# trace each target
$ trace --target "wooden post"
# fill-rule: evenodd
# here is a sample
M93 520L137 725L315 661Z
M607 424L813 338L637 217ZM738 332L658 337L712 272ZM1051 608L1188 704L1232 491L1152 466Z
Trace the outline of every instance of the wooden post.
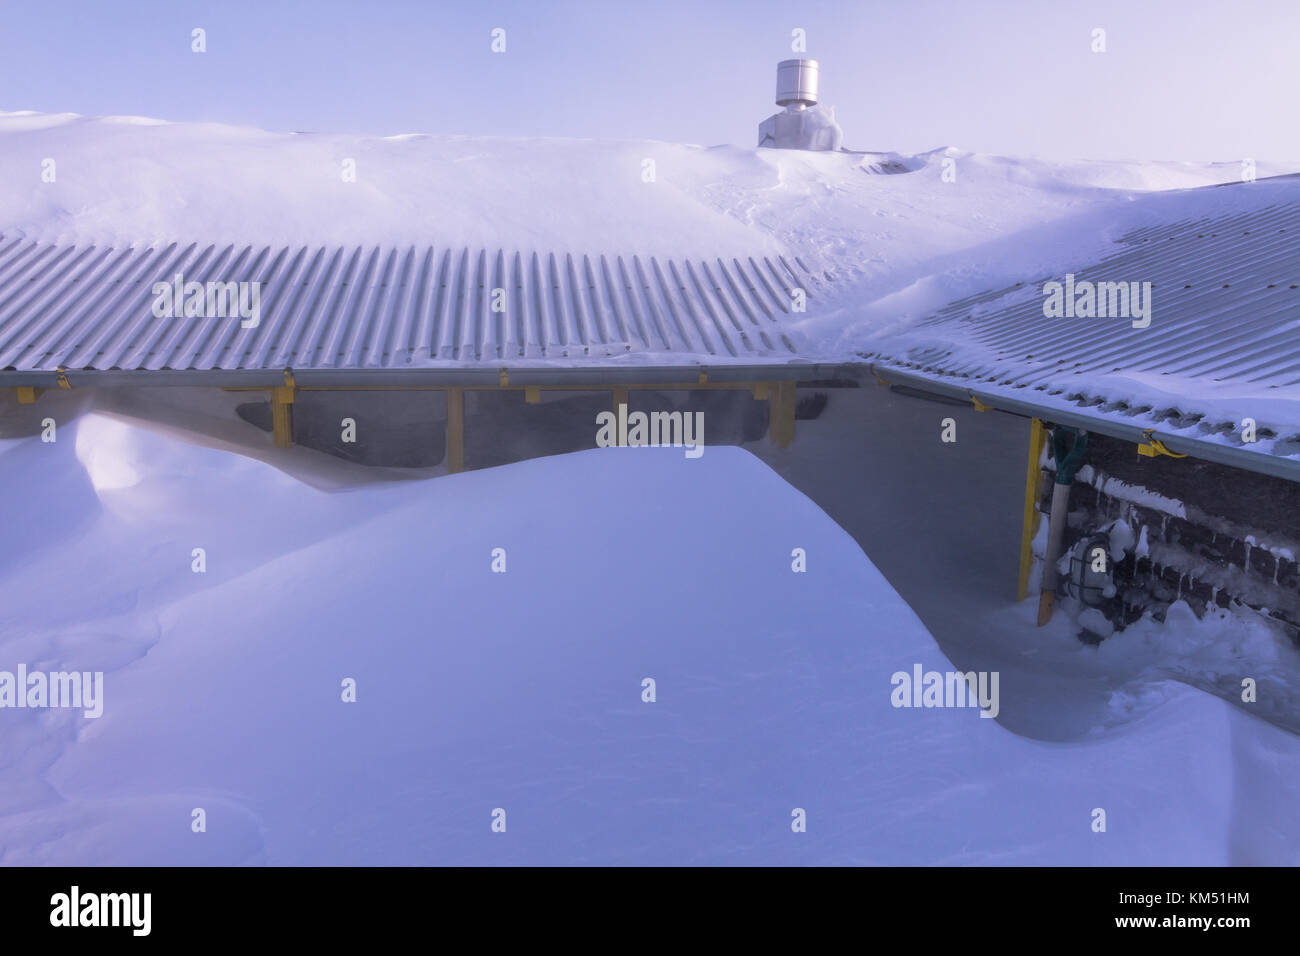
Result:
M628 389L625 387L614 387L612 390L612 410L617 418L620 405L628 405Z
M446 454L448 471L452 473L464 472L464 391L462 387L448 387L446 391L447 412Z
M1037 532L1039 517L1037 506L1037 494L1040 476L1040 459L1046 433L1041 420L1032 417L1030 435L1023 509L1022 538L1021 542L1017 601L1023 601L1028 595L1029 578L1032 565L1032 541Z

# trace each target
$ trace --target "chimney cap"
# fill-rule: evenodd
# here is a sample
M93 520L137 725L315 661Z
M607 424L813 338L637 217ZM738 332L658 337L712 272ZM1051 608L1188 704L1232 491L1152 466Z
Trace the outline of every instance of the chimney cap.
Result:
M818 101L819 73L819 62L814 59L787 59L779 62L777 68L776 104L780 106L792 106L799 108L815 105Z

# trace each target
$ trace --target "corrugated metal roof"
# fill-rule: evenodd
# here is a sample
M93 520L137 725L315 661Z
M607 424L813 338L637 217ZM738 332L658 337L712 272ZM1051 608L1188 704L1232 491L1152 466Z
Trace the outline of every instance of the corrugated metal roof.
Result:
M59 245L0 235L0 369L242 370L292 367L296 369L397 369L447 362L508 364L520 360L595 360L636 353L692 355L717 360L756 358L786 363L796 356L797 336L784 326L796 287L815 298L820 281L799 259L775 256L698 260L597 254L535 253L480 248L261 248L191 244L124 248ZM180 273L187 282L260 282L261 314L258 327L244 329L238 318L155 318L153 286ZM504 311L493 311L493 289L505 289Z
M1236 423L1207 420L1201 395L1229 382L1254 396L1300 384L1300 203L1276 203L1236 214L1197 218L1138 229L1120 238L1115 254L1074 270L1075 282L1151 281L1154 306L1150 327L1137 329L1125 318L1046 318L1043 283L1063 276L1047 276L962 299L863 356L871 360L953 383L1013 392L1026 401L1036 392L1065 397L1080 407L1104 406L1107 411L1229 433ZM1119 379L1160 388L1168 376L1169 407L1130 406L1119 393ZM1300 399L1295 389L1277 398Z

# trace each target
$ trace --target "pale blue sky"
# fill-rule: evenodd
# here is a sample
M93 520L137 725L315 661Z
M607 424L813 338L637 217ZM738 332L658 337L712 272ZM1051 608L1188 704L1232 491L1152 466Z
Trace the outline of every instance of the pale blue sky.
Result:
M753 145L758 122L772 112L775 63L790 56L791 29L806 30L809 55L822 62L823 101L835 106L850 148L918 151L948 144L983 152L1051 157L1229 160L1244 157L1300 160L1296 91L1300 86L1300 0L1092 0L825 2L658 0L654 2L402 2L398 0L217 2L65 0L0 0L0 109L148 115L173 120L212 120L285 130L448 133L633 138ZM191 28L206 28L208 52L190 53ZM507 53L490 53L490 30L507 30ZM1107 53L1091 53L1091 31L1106 29Z

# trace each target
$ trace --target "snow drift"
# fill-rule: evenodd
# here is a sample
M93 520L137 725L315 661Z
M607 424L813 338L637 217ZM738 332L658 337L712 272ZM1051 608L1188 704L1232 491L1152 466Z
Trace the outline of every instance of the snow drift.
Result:
M92 721L64 711L0 710L0 862L101 864L736 863L1083 863L1190 864L1295 862L1296 738L1190 688L1160 685L1158 706L1136 708L1133 721L1079 743L1051 744L1019 738L971 709L897 709L890 703L892 673L953 669L913 614L844 531L743 449L713 447L694 461L671 449L602 449L428 481L317 491L263 462L183 441L94 410L62 426L55 444L28 437L0 443L6 512L6 532L26 544L23 560L0 569L0 665L106 671L104 717ZM807 572L792 572L792 549L805 549ZM206 573L193 573L193 548L205 549ZM1107 832L1092 831L1094 809L1107 811ZM206 811L206 833L190 829L194 809ZM807 832L792 832L793 811L806 812ZM495 548L505 549L506 573L492 571ZM341 700L346 678L356 681L356 703ZM656 701L642 700L644 678L655 680ZM506 832L491 830L495 810L506 811Z

